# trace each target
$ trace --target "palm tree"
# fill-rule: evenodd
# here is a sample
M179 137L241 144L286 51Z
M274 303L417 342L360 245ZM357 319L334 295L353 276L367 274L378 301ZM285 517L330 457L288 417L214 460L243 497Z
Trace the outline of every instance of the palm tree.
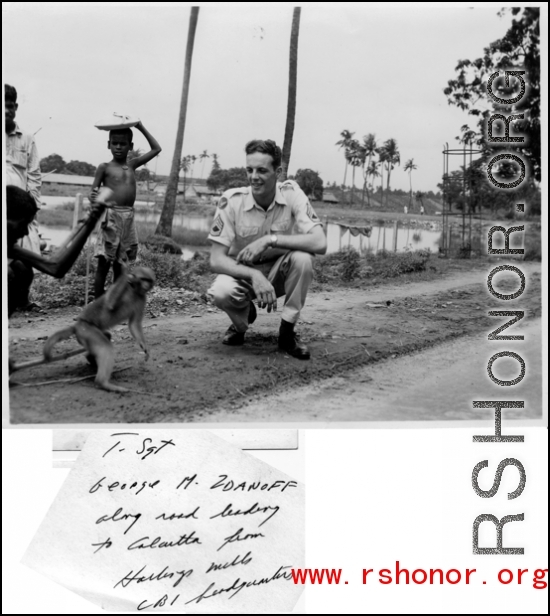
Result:
M287 109L287 113L281 163L282 171L280 178L282 181L286 180L290 159L295 120L297 83L297 68L298 46L299 30L301 7L294 7L291 30L289 60L289 79Z
M210 156L207 152L207 150L205 150L199 155L199 159L202 160L201 179L202 179L204 174L204 170L205 158L211 157Z
M212 170L219 169L220 167L219 159L217 154L215 153L214 153L211 155L212 159Z
M339 150L344 146L344 152L346 164L343 184L345 189L346 181L348 161L348 155L347 151L349 147L349 144L352 140L354 133L347 130L343 130L340 134L342 139L334 144L339 146Z
M378 169L380 165L380 162L372 160L369 164L366 169L366 177L372 177L372 187L374 187L374 181L376 177L380 177L380 173ZM369 193L367 188L367 197L369 208L370 206L370 198Z
M198 159L198 157L194 155L190 155L189 157L190 161L190 167L191 171L190 175L191 179L194 179L194 166L196 162Z
M184 202L185 204L186 184L186 175L190 168L190 156L187 155L182 158L180 162L180 171L183 171L183 196Z
M194 41L199 11L199 7L192 6L190 15L184 72L184 76L176 141L169 179L165 197L165 201L155 233L166 236L171 237L173 220L175 209L181 158L186 118L192 60Z
M365 189L366 178L365 180L365 167L367 159L367 153L365 148L363 144L359 143L356 152L357 166L360 166L363 178L363 181L361 195L361 207L365 206L364 205Z
M386 204L387 204L390 188L390 182L391 172L396 164L400 164L400 155L397 144L396 139L391 138L384 142L383 148L385 157L387 173L387 187Z
M367 188L367 181L368 175L367 170L370 166L372 159L372 157L376 152L377 145L376 144L375 134L370 134L363 136L363 142L361 146L362 162L362 169L364 182L363 183L362 200L361 205L364 206L364 200L365 192L367 192L367 198L368 204L370 207L370 199Z
M347 160L352 167L352 189L350 195L350 203L353 203L353 200L355 188L355 171L357 167L362 165L363 158L363 154L362 150L361 145L358 140L351 139L348 146L346 153Z
M383 188L384 184L383 171L384 173L384 165L387 160L387 154L383 145L377 148L376 152L378 155L380 167L380 176L381 180L380 189L380 203L383 203L384 192Z
M421 208L424 209L423 202L423 197L424 195L422 191L417 191L415 195L415 197L416 201L420 203Z
M414 159L410 158L412 159L407 160L404 166L404 171L409 173L410 187L410 193L409 206L412 211L412 177L411 175L413 170L417 169L417 165L414 164Z

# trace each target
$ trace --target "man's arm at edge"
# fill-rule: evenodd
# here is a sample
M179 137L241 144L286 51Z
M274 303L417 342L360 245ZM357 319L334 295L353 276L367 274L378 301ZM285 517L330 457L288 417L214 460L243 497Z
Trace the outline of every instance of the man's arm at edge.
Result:
M93 231L104 208L104 205L94 207L85 221L64 243L55 253L48 257L46 257L22 248L16 245L8 248L8 257L12 259L21 261L34 268L42 272L57 278L62 278L70 269L78 257L89 236Z

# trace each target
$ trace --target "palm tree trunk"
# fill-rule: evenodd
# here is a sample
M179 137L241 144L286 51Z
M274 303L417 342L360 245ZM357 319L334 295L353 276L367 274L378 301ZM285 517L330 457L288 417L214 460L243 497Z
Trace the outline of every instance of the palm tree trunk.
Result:
M412 212L412 178L411 171L409 171L410 183L410 195L409 206Z
M348 162L346 158L345 165L345 171L343 183L344 189L345 189L346 184L346 180L347 174Z
M380 205L383 205L384 196L383 183L383 177L384 165L385 164L381 163L380 168L381 173L380 174L381 180L381 184L380 189L381 187L380 201Z
M369 174L365 175L365 183L367 198L367 204L369 208L371 207L369 190L368 189L368 175ZM367 170L370 169L371 164L372 154L369 154L368 159L367 166ZM373 193L374 191L374 174L373 176Z
M365 173L365 165L362 166L363 183L361 199L361 207L364 208L365 194L367 181L367 177Z
M191 10L188 33L181 103L176 141L169 179L166 192L164 204L156 231L154 232L171 238L173 218L175 210L179 173L179 166L182 152L190 79L194 41L199 11L199 7L193 6Z
M297 83L297 68L299 27L301 7L294 7L293 14L290 42L289 71L288 101L287 106L287 114L281 164L282 170L280 177L282 181L286 180L287 176L290 159L293 135L295 122Z

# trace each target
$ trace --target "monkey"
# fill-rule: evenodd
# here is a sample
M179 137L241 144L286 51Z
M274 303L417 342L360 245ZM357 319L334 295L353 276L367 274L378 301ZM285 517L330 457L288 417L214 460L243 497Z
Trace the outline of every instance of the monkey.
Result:
M60 330L49 337L44 346L44 358L45 362L54 361L53 348L60 341L69 338L74 334L87 353L87 357L91 364L97 366L95 382L99 387L112 392L128 392L128 389L111 383L110 379L114 365L114 353L108 330L114 326L128 319L129 331L144 352L147 360L150 354L143 335L142 326L147 292L153 287L155 280L154 272L148 267L136 267L129 273L124 272L106 293L85 307L78 317L76 324Z

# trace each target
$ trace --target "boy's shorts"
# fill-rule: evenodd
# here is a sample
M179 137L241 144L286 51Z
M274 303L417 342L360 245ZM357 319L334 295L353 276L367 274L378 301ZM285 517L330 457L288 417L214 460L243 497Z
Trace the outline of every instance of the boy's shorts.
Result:
M134 209L129 207L114 207L106 210L104 219L101 224L101 231L94 252L95 257L103 257L110 261L117 261L131 266L136 261L138 249L138 240L134 217Z

